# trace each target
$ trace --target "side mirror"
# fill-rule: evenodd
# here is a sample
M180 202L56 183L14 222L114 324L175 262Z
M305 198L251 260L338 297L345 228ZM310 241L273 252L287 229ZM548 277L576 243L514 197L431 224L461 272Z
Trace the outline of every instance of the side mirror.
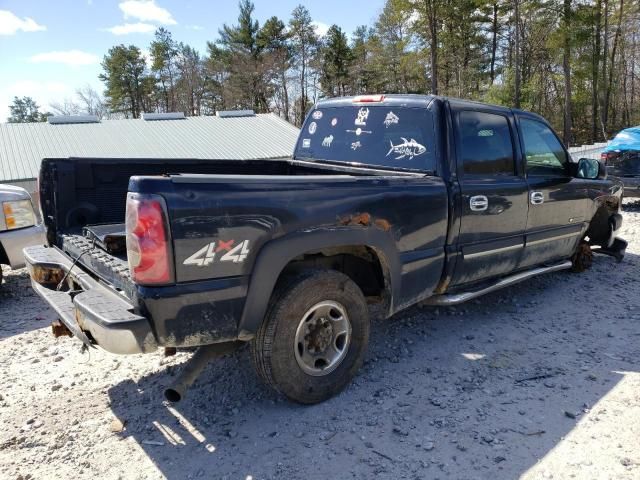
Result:
M581 178L594 180L599 179L606 179L607 175L606 168L604 164L598 160L594 159L585 158L581 158L578 162L576 176L577 178Z

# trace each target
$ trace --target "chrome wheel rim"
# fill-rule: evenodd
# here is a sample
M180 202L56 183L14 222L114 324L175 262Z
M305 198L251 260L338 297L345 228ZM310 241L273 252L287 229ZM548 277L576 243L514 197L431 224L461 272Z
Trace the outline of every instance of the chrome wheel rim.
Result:
M323 301L310 308L303 316L296 331L294 346L295 357L300 368L306 373L313 376L322 376L327 375L336 369L344 359L349 349L352 331L351 324L344 306L337 302L331 301Z

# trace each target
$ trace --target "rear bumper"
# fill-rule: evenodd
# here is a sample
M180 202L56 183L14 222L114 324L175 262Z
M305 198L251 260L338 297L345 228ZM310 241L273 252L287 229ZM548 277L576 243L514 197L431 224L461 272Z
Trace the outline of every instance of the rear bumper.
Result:
M73 267L72 261L57 249L40 246L24 248L24 256L35 291L53 308L70 331L87 345L97 344L109 352L120 354L148 353L156 350L158 344L148 319L134 313L134 306L121 295L105 286L86 273L78 266ZM56 288L66 274L68 276L59 292Z
M36 225L34 226L15 230L11 230L0 232L0 243L6 254L10 266L14 269L21 268L25 266L23 254L23 248L35 245L43 245L45 241L44 229L42 225Z

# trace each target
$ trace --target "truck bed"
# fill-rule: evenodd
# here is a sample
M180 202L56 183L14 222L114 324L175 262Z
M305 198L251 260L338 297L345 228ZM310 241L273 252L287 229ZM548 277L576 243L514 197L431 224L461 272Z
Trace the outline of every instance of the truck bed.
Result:
M114 238L122 237L127 193L132 185L139 186L155 179L162 182L166 190L163 194L171 204L171 228L176 230L176 251L179 255L200 244L208 235L197 224L205 218L211 228L221 233L239 222L250 225L260 221L267 222L276 219L276 223L291 223L285 228L300 228L306 223L335 223L342 209L351 214L356 206L324 209L321 215L295 214L286 211L296 195L289 191L299 190L300 203L322 204L322 199L333 197L326 188L335 187L336 191L345 192L341 186L349 185L348 191L353 193L364 187L369 190L367 195L380 196L357 180L394 178L398 180L425 176L420 174L317 164L279 159L258 161L134 160L127 162L111 159L48 159L43 161L41 176L41 199L49 241L93 274L131 298L135 295L135 287L131 281L125 251L115 252L105 248L105 239L110 233ZM218 207L213 218L209 213L196 217L189 227L184 218L191 218L191 212L172 210L179 205L179 197L188 200L187 205L204 209L214 205ZM252 212L264 211L267 198L274 198L273 211L249 218L241 212L248 201L252 203ZM178 281L197 280L202 272L192 269L179 275ZM280 234L278 225L273 225L261 241ZM438 188L442 204L444 197L443 188ZM184 258L176 261L178 271ZM242 271L228 274L246 274Z

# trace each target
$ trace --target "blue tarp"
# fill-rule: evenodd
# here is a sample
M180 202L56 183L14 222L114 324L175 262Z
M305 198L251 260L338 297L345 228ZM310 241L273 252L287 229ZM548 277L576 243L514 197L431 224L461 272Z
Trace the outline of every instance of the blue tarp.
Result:
M640 126L638 126L625 129L618 133L610 143L604 150L604 152L617 151L630 151L628 150L640 151Z

